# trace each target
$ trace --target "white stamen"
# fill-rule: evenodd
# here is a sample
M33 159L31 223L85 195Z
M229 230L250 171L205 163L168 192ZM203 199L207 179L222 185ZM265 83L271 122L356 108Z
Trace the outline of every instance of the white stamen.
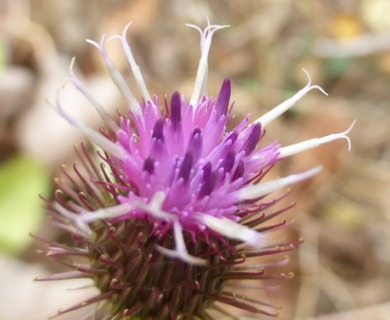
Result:
M270 123L275 119L292 107L295 103L303 97L310 91L314 89L320 90L323 94L327 95L327 93L319 86L311 84L311 78L308 72L304 68L303 70L308 78L308 82L306 86L299 91L292 97L277 106L253 122L256 123L260 123L264 127Z
M80 121L70 115L66 113L61 105L59 97L59 90L56 96L56 104L55 108L57 112L71 124L81 130L92 142L96 144L111 155L121 160L125 154L122 148L111 141L104 136L100 133L90 128Z
M78 214L71 212L56 202L55 204L54 202L54 209L63 216L68 219L72 220L77 228L86 235L89 236L93 233L92 232L89 227L87 223L86 223L80 218L80 214Z
M121 204L96 210L94 211L90 211L82 212L80 215L80 220L81 220L86 223L90 223L99 220L103 220L110 219L122 216L129 213L136 208L134 204L126 203L122 203L124 204Z
M198 26L190 24L186 24L186 26L193 28L199 31L201 38L201 55L198 68L194 87L193 94L190 101L190 105L196 107L202 95L207 94L206 89L208 69L208 56L210 49L213 35L217 30L228 27L230 26L226 25L210 25L208 20L208 26L202 31Z
M54 207L60 214L69 219L75 222L77 227L86 234L91 235L91 231L88 225L90 223L99 220L103 220L115 218L126 214L130 212L135 209L135 205L132 205L128 203L121 204L114 206L109 207L100 209L93 211L83 211L79 213L74 213L69 211L58 203L54 203Z
M199 217L201 222L205 224L209 228L229 238L239 240L244 242L249 245L253 247L260 247L264 242L264 236L252 229L226 218L217 218L210 215L204 214Z
M331 134L320 138L316 138L308 140L288 146L279 149L279 158L285 157L299 153L319 146L326 143L334 141L340 139L345 139L348 144L348 150L351 151L351 142L348 134L352 129L356 121L355 119L349 128L343 132L335 134Z
M163 191L159 191L154 194L154 195L148 204L138 201L135 202L135 206L140 209L144 210L149 213L154 217L158 219L161 219L169 221L176 220L177 216L173 214L169 213L165 211L161 208L166 197L165 193Z
M83 83L79 80L75 74L73 69L75 61L75 58L73 58L69 67L69 70L71 77L68 78L72 83L74 86L94 107L104 121L114 132L118 132L120 129L112 119L103 106L88 92Z
M199 265L203 265L207 263L207 261L203 259L188 254L185 244L182 227L178 221L174 221L173 223L175 243L175 248L174 250L159 246L155 248L163 254L173 258L178 258L190 264Z
M318 166L311 169L301 173L297 174L293 174L286 177L273 180L255 185L250 185L243 188L237 192L239 199L243 200L261 198L259 197L265 196L280 189L289 185L297 183L301 181L309 178L317 174L321 171L322 167Z
M145 101L152 100L148 91L144 80L140 69L136 62L134 57L131 51L131 49L127 42L126 37L127 32L132 23L131 21L125 28L121 36L114 36L108 40L116 38L120 39L122 46L124 50L129 63L135 77L138 86L140 90Z
M104 35L101 40L100 44L94 41L88 39L87 42L96 47L99 51L108 70L112 80L113 80L120 92L122 96L126 101L132 113L136 115L141 115L142 113L141 107L137 100L119 71L115 66L109 57L105 49L104 45L105 39Z
M177 216L169 213L161 209L167 195L162 191L160 191L155 193L149 204L145 204L140 202L136 202L135 206L150 213L154 218L170 221L173 223L174 231L175 245L175 249L170 249L159 246L155 248L163 254L173 258L178 258L188 263L193 264L204 264L207 262L205 260L192 256L188 253L186 248L181 226Z

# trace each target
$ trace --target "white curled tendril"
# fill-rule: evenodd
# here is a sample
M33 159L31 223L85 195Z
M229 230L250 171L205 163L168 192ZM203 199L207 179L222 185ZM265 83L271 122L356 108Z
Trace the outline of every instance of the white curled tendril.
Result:
M193 93L189 104L195 108L199 101L202 96L207 94L208 63L208 56L210 49L212 41L213 34L218 30L228 27L228 25L210 25L208 20L208 26L203 30L197 26L192 24L186 24L186 26L193 28L199 31L200 35L201 56L200 59L196 77Z
M100 54L109 73L111 78L116 85L123 98L124 98L133 114L138 115L142 114L141 107L135 96L127 84L125 80L108 55L104 45L105 41L105 35L103 35L101 39L100 43L90 40L85 40L90 44L97 48Z
M147 101L151 100L151 98L142 75L141 70L137 63L136 62L131 50L131 49L126 39L127 32L132 23L131 21L129 24L127 24L124 30L121 35L115 35L108 39L108 41L112 40L113 39L118 39L120 40L127 59L131 68L138 86L140 90L144 100Z
M170 249L156 245L156 249L165 255L174 258L178 258L190 264L203 265L207 263L205 260L191 255L188 252L186 248L184 239L182 226L180 225L179 221L173 221L174 236L175 242L175 249Z
M199 221L210 229L228 238L238 240L255 248L258 248L264 245L264 235L248 227L224 217L220 218L215 217L207 214L203 214L199 216Z
M281 178L272 180L267 182L260 183L255 185L249 185L244 187L237 192L238 198L241 200L256 199L262 197L279 190L285 187L299 182L307 179L317 174L322 170L322 166L318 166L301 173L296 174L292 174L286 177Z
M92 129L77 119L66 112L65 111L61 104L59 96L60 96L60 91L57 91L56 98L56 102L54 107L57 112L72 125L79 129L94 143L110 154L121 160L124 156L124 151L121 147L110 140L104 136L100 133Z
M312 85L311 77L308 72L304 69L302 69L308 78L308 82L306 86L300 90L293 96L277 106L272 109L261 117L254 121L254 123L260 123L263 128L274 120L293 106L298 101L303 97L310 91L314 89L320 90L323 94L328 95L320 86L316 85Z
M310 139L308 140L291 145L283 147L279 149L279 158L287 157L307 150L315 148L323 144L331 142L340 139L345 139L347 142L349 152L351 149L351 141L348 135L352 129L356 122L356 120L354 120L348 129L342 132L328 135L323 137Z
M88 92L84 85L82 81L79 80L74 71L75 58L73 58L70 64L69 69L70 76L67 78L78 91L91 103L102 119L114 132L118 132L120 129L107 112L105 108Z

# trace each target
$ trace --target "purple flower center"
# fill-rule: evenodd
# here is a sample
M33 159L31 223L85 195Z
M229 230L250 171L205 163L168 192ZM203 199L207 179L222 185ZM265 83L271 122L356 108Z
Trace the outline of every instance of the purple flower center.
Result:
M197 106L189 105L177 91L172 95L169 114L162 116L156 103L149 103L143 108L142 121L136 121L134 126L127 126L126 116L120 121L122 131L117 137L140 137L129 144L128 139L119 139L113 143L119 142L126 151L126 155L116 160L121 171L117 173L126 181L134 186L134 191L120 198L121 203L138 201L146 204L150 203L157 192L161 192L165 196L161 206L162 210L176 215L182 227L192 232L202 230L209 231L199 219L200 215L211 215L215 217L237 220L238 203L237 190L265 168L275 163L278 155L278 145L274 144L263 149L256 149L263 132L259 123L247 126L245 121L228 132L229 108L231 91L231 82L225 78L217 99L204 97ZM144 214L142 210L136 209L126 215L130 218Z

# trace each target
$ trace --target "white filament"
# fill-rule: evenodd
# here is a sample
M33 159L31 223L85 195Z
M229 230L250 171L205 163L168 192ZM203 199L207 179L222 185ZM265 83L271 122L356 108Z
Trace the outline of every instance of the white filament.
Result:
M178 258L187 263L197 265L203 265L207 263L207 261L203 259L190 255L187 250L185 244L182 227L178 221L174 221L173 223L175 243L175 249L170 249L156 245L156 249L167 256L174 258Z
M113 82L115 83L121 94L127 103L132 113L136 115L141 115L142 113L141 107L139 103L130 89L125 80L119 71L115 66L109 57L105 49L104 45L105 39L104 34L101 40L100 44L96 42L91 40L87 40L87 42L96 47L99 51L100 55L101 55Z
M135 209L135 205L131 205L130 203L124 203L122 204L121 204L96 210L94 211L87 211L83 212L80 214L80 218L83 222L88 223L90 223L99 220L106 219L110 219L122 216L129 213L133 210Z
M122 216L134 210L135 206L128 203L121 204L105 208L98 209L93 211L82 211L78 213L71 212L62 206L58 203L54 203L54 209L58 211L62 215L70 220L74 221L79 230L83 232L88 235L91 235L92 233L89 227L89 223L99 220L106 219L110 219Z
M224 28L228 27L228 25L210 25L208 20L208 26L202 31L198 26L190 24L186 24L186 26L191 27L199 31L201 38L201 55L197 72L193 93L191 98L190 103L195 109L201 97L206 94L206 88L208 73L208 57L212 41L213 34L218 30Z
M86 223L80 219L80 215L77 213L72 212L68 210L58 203L54 203L54 209L60 214L66 218L73 221L78 229L79 230L84 234L88 236L90 236L92 233L87 223Z
M118 132L120 129L112 119L106 111L104 107L88 92L83 83L79 80L75 74L73 69L75 61L75 58L73 58L69 67L69 72L71 76L68 79L80 93L84 95L87 100L92 104L101 117L105 122L114 132Z
M292 97L277 106L253 122L255 123L259 123L263 128L274 120L293 106L299 100L303 97L310 91L314 89L320 90L323 94L327 95L327 93L319 86L311 84L311 78L308 72L303 68L304 73L308 76L308 82L306 86L300 90Z
M163 210L162 209L163 202L165 201L166 196L164 192L162 191L157 191L153 196L150 201L150 203L144 203L140 201L136 201L135 203L136 207L145 211L151 214L154 218L163 220L170 221L177 219L176 215L167 212Z
M293 174L286 177L281 178L266 182L255 185L250 185L243 188L237 192L239 200L254 199L259 198L281 189L284 187L297 183L301 181L309 178L317 174L321 171L322 167L318 166L311 169L301 173L297 174Z
M200 221L206 225L207 227L216 232L231 239L234 239L242 241L251 246L256 248L260 247L263 243L264 236L252 229L248 227L235 222L229 219L225 218L217 218L210 215L204 214L199 217Z
M56 104L55 108L60 115L64 118L72 125L76 127L82 131L91 141L113 156L121 160L125 154L123 149L104 136L100 133L92 129L86 125L82 122L65 112L61 105L59 97L59 92L57 92L56 99Z
M334 141L340 139L345 139L348 144L348 150L351 151L351 142L348 134L352 129L356 121L354 120L348 129L340 133L332 134L320 138L316 138L308 140L288 146L279 149L279 158L284 157L290 156L307 150L314 148L326 143Z
M136 62L134 57L131 51L131 49L127 42L126 37L127 32L132 23L131 21L125 28L121 36L114 36L108 40L112 39L119 38L121 42L123 49L124 50L129 63L135 78L138 86L145 101L151 100L151 98L142 75L141 70L137 63Z

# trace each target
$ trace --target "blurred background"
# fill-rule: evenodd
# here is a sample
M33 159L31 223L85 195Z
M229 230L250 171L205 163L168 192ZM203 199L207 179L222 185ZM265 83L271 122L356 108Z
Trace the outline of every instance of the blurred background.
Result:
M188 22L205 27L207 16L215 24L229 24L230 28L216 33L209 60L209 92L215 96L225 76L231 78L237 119L250 112L254 119L292 95L307 83L302 67L309 71L315 84L321 85L329 96L313 90L290 111L267 128L269 141L277 139L284 145L343 131L357 118L357 122L350 135L353 143L352 151L348 153L346 141L338 141L292 158L284 162L274 171L276 175L285 175L322 163L325 167L321 174L310 181L294 186L292 198L299 204L285 215L296 222L287 231L291 237L303 237L306 241L291 256L291 265L286 269L295 271L295 278L284 282L275 302L283 306L280 316L282 320L305 319L337 320L342 319L390 319L390 163L390 1L386 0L202 0L0 0L0 297L0 320L42 320L92 294L93 288L84 283L35 283L34 278L58 271L58 267L36 252L41 245L28 236L30 232L54 239L61 237L45 220L38 194L52 195L52 178L58 174L61 163L70 165L74 159L73 146L84 138L51 108L59 88L62 103L68 112L94 127L100 126L99 118L91 106L65 81L72 56L76 57L75 70L96 98L113 114L124 105L105 71L96 49L85 42L86 37L98 41L103 33L109 36L120 33L129 21L134 21L128 33L128 39L151 92L162 97L178 90L190 96L194 81L199 55L199 34L183 25ZM127 72L127 64L116 40L106 45L119 69ZM60 319L78 319L80 314L73 314ZM86 286L84 290L68 290L81 287Z

